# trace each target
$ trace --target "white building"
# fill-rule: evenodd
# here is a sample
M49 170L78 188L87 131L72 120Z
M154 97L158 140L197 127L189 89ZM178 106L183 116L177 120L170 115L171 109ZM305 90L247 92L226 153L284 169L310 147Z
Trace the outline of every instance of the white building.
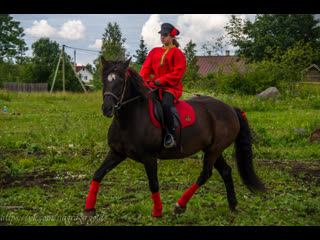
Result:
M79 76L80 80L85 83L86 83L90 82L93 78L93 74L84 66L76 66L76 71Z

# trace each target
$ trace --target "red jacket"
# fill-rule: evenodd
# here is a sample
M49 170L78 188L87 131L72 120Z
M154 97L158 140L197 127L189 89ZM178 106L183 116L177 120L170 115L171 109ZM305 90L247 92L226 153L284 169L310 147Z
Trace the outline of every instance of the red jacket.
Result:
M186 70L186 59L182 51L178 48L173 45L172 47L157 47L152 49L149 53L141 69L140 74L143 77L144 81L156 81L158 78L162 86L159 89L159 94L161 100L162 98L162 91L168 91L173 94L175 98L175 103L181 97L183 88L181 80ZM154 88L158 87L151 82L149 86ZM151 75L155 76L150 79L150 78ZM169 88L173 86L175 88Z

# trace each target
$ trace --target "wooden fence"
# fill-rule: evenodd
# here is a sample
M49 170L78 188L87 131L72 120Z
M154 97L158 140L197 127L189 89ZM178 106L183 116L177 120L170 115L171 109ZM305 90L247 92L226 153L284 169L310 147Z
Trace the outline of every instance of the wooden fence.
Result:
M4 83L4 87L7 91L22 92L37 92L48 91L48 83L20 83L10 82L6 82Z

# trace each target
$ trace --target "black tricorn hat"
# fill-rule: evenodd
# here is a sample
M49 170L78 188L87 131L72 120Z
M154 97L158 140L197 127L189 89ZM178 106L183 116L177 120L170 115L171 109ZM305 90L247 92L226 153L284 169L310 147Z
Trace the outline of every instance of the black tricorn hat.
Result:
M161 30L157 33L164 34L169 34L173 37L176 36L180 34L179 30L175 28L172 24L168 23L163 23L161 26Z

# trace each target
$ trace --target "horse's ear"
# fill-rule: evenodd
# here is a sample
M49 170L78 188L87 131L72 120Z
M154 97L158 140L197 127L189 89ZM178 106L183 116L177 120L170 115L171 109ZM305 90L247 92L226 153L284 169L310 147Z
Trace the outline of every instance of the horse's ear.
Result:
M114 64L112 61L106 60L105 59L102 55L100 59L101 60L102 66L106 69L107 69L111 68Z
M102 54L101 58L101 62L103 66L104 65L107 63Z
M129 65L132 57L131 57L124 63L126 64L124 64L127 69Z

